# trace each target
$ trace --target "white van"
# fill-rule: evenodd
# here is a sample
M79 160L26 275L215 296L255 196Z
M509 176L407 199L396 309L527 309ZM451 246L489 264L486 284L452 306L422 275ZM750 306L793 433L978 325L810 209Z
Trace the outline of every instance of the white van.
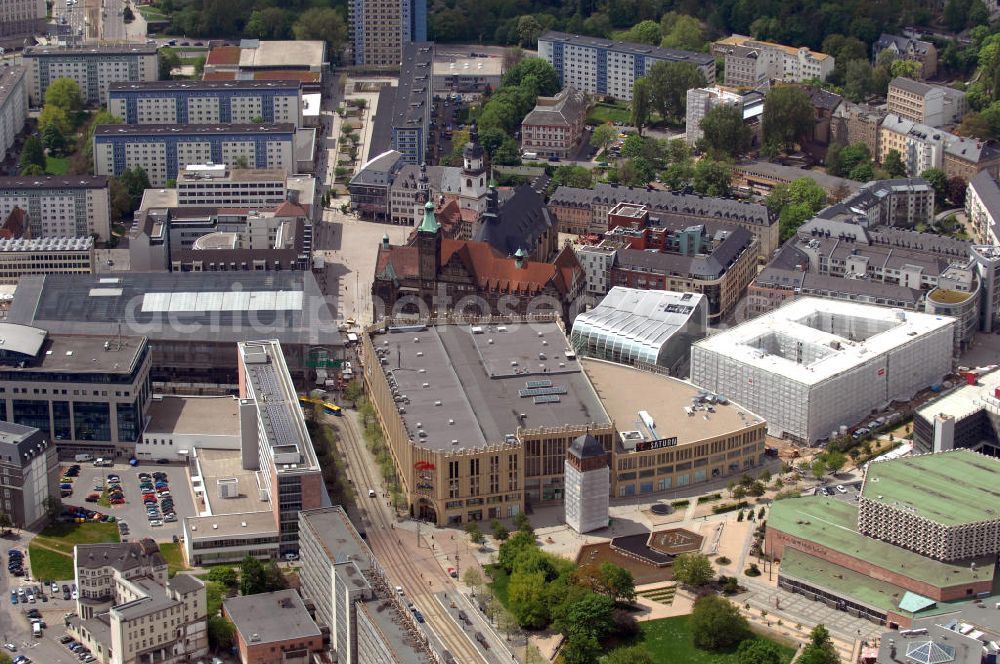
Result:
M538 154L535 152L525 152L522 154L522 158L531 160L536 159L538 158Z
M84 462L92 461L94 457L90 454L78 454L74 456L77 463Z
M42 634L42 629L40 623L36 622L32 624L32 631L33 637L37 638L41 638Z

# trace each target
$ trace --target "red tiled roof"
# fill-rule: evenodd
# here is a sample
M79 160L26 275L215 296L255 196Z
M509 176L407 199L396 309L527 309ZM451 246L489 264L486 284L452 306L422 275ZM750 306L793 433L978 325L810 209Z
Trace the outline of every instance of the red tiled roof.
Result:
M254 80L297 80L306 83L312 83L319 82L321 74L318 72L291 70L267 70L263 71L254 71Z
M240 60L241 50L239 46L220 46L210 50L206 59L206 65L210 66L215 65L238 65Z
M286 200L275 209L275 216L281 217L300 216L306 216L306 212L301 206Z
M0 229L0 238L5 239L19 239L26 235L27 228L26 225L26 212L21 208L16 206L11 209L11 211Z

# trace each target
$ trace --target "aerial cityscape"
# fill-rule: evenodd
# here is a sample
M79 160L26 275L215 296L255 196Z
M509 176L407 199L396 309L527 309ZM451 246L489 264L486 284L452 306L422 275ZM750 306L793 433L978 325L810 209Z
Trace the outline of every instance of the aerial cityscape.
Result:
M1000 2L993 0L662 1L442 0L0 0L0 561L0 664L998 664L1000 637Z

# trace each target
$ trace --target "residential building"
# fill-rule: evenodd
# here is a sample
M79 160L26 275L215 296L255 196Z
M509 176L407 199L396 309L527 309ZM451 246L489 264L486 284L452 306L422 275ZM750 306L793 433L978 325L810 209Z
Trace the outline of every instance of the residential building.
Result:
M806 146L807 149L811 147L809 143L814 144L822 148L829 145L832 139L832 127L836 113L844 101L842 96L813 85L803 85L799 87L809 96L815 111L815 124L813 134Z
M438 55L433 64L433 87L435 91L454 93L482 93L488 88L492 90L499 88L503 71L503 58L486 53L477 54L473 57L465 57L464 54L451 53L447 55Z
M510 517L531 506L558 504L564 500L566 450L579 436L590 433L611 456L611 495L624 497L659 492L751 470L763 461L765 424L761 419L727 401L711 418L676 419L684 406L705 410L693 384L605 361L576 357L558 322L524 321L506 316L502 319L477 318L472 326L458 322L387 328L362 336L363 365L372 400L382 422L411 515L443 525ZM635 424L636 409L649 413L641 428ZM479 357L482 362L466 362L465 357Z
M950 370L956 322L948 317L901 311L840 301L805 298L790 302L774 311L694 343L691 353L691 382L712 391L720 392L766 419L769 434L809 443L837 435L841 426L851 426L873 411L895 400L907 400L924 388L939 382Z
M994 141L985 142L975 138L951 136L945 145L942 168L948 178L959 177L968 182L974 179L979 172L986 171L994 177L1000 177L1000 148Z
M706 335L707 329L707 298L701 294L643 290L613 287L595 308L578 315L573 323L570 340L575 352L582 357L592 357L625 364L665 368L671 375L683 376L687 373L690 344Z
M32 44L35 35L44 33L47 15L46 3L42 0L4 0L0 5L0 46L9 47L21 47L27 42Z
M404 46L402 61L396 61L399 71L397 86L383 86L380 91L368 154L368 160L389 150L395 150L401 154L403 163L412 164L426 163L430 137L430 123L433 112L433 97L432 68L434 56L434 45L429 42L412 42Z
M932 42L920 40L911 37L894 35L883 33L873 45L873 60L877 61L879 55L884 51L888 51L893 54L895 58L915 61L921 63L920 79L926 79L933 78L937 71L938 54L936 48Z
M391 247L386 236L379 248L372 287L373 316L375 320L413 315L426 316L431 312L486 316L495 314L502 310L523 315L530 311L558 313L570 321L584 287L583 273L571 249L566 246L551 263L528 260L524 249L518 249L512 257L502 255L487 242L454 240L443 237L441 225L436 221L434 204L428 200L424 219L411 244Z
M326 42L318 40L274 40L242 39L237 46L212 42L205 61L203 79L207 81L237 80L278 81L296 80L301 82L303 93L317 93L321 91L323 75L329 68L327 57Z
M159 271L168 270L172 272L306 270L311 269L312 227L303 208L288 201L278 206L265 208L199 207L155 208L144 211L129 234L129 256L132 269L143 271Z
M0 69L0 154L4 157L14 144L16 138L23 130L27 119L28 105L27 92L25 82L25 68L20 65L12 65L7 64ZM28 4L17 1L10 4ZM4 22L0 20L0 26Z
M609 282L611 267L613 266L617 248L614 243L602 243L597 245L585 244L574 245L574 250L585 274L586 282L587 305L595 305L612 289Z
M850 196L821 210L816 216L831 220L849 220L872 229L887 226L891 227L912 228L920 224L929 225L934 221L934 189L928 181L922 178L915 177L906 179L877 180L866 183Z
M129 336L70 334L50 334L40 328L7 322L0 324L0 336L5 342L0 355L0 420L40 429L44 437L58 445L61 453L89 452L99 456L130 457L140 436L151 394L149 347L144 337Z
M37 527L48 518L47 502L49 498L58 496L60 472L56 447L40 429L0 420L0 502L0 507L15 527L25 529Z
M549 211L555 216L561 233L604 235L608 230L608 214L618 203L628 203L645 207L651 216L661 220L692 225L708 221L720 222L745 229L757 237L759 257L767 259L779 247L778 220L763 204L749 203L733 199L716 198L666 191L627 187L599 182L594 189L559 186L548 201Z
M689 146L695 146L705 133L701 128L701 122L709 111L713 108L720 105L729 105L737 107L743 114L744 121L759 119L763 112L764 96L757 91L739 92L726 89L719 86L713 86L706 88L693 88L688 90L686 94L686 121L685 140Z
M42 328L54 335L81 333L97 335L103 340L114 339L119 332L126 335L145 335L149 340L152 379L158 383L202 384L200 388L233 392L238 389L236 343L250 335L279 339L294 381L314 380L316 367L326 358L342 360L344 341L333 315L311 272L279 271L262 272L123 272L112 275L54 275L22 277L6 320Z
M298 659L306 660L313 653L323 650L323 636L296 590L280 590L271 592L225 599L222 606L222 613L235 627L235 648L239 651L241 664L277 664Z
M154 540L144 539L137 542L114 544L79 544L74 547L75 582L79 590L76 613L66 618L68 630L104 664L129 664L154 661L166 664L180 664L203 656L208 652L207 603L205 584L195 576L181 573L168 579L167 564Z
M238 160L245 160L254 168L282 168L287 175L296 172L298 158L295 126L290 123L272 124L189 125L99 125L94 132L94 165L97 175L118 176L127 168L143 167L153 187L163 187L170 180L176 179L181 169L190 164L203 164L209 162L234 166ZM299 130L311 133L315 130Z
M121 45L94 45L65 47L55 46L34 46L24 49L23 60L27 70L27 86L30 106L34 108L42 105L48 85L60 78L71 78L79 85L85 102L89 105L106 105L108 101L108 90L111 83L122 81L156 81L159 76L159 58L156 44L125 44Z
M849 179L831 176L822 171L808 170L794 166L789 166L762 160L736 162L732 167L732 186L744 188L758 194L765 195L777 185L789 184L797 179L808 178L813 180L832 198L841 197L855 192L861 187L861 183Z
M303 126L302 83L298 80L241 80L219 81L179 80L157 81L146 81L112 83L108 89L108 110L129 125L218 124L248 124L261 121L265 123L293 123L298 129Z
M997 499L991 491L997 460L965 449L886 460L869 464L857 502L805 496L773 504L763 548L767 555L780 560L779 587L819 601L834 603L850 613L893 628L911 628L920 616L940 615L974 607L991 594L997 553L996 518ZM977 646L974 661L981 660L985 648ZM972 626L961 631L972 635ZM917 660L913 651L908 659Z
M830 131L832 140L843 146L864 143L868 148L870 154L874 157L880 154L879 145L880 127L886 115L884 108L875 108L851 103L844 101L833 113Z
M979 172L985 170L996 176L1000 171L1000 149L991 143L972 138L959 137L944 130L906 120L890 113L881 124L879 161L883 162L891 150L899 151L909 174L918 174L930 168L939 168L944 170L947 177L960 177L969 182Z
M406 48L410 43L427 41L427 0L352 0L348 7L349 36L348 40L353 65L364 71L398 71Z
M524 152L531 152L547 157L569 158L575 154L584 135L585 120L590 103L585 93L566 87L553 97L538 96L534 109L521 121L521 147Z
M110 237L110 195L108 178L104 176L38 176L0 177L0 218L6 219L14 209L18 208L26 213L27 231L31 238L96 236L98 241L107 241Z
M555 68L559 75L561 85L597 96L606 96L625 101L631 101L634 82L645 75L656 62L670 62L691 63L704 75L707 86L715 83L715 63L713 55L658 47L637 43L616 41L552 31L548 31L538 38L538 54Z
M736 87L755 87L768 81L802 82L814 79L825 80L834 69L835 58L825 53L811 51L808 47L794 47L770 42L755 40L746 36L736 34L713 43L712 54L723 56L725 63L726 85Z
M887 111L912 122L938 127L960 123L966 111L966 102L964 92L945 86L930 84L903 77L896 77L889 84L887 98Z
M982 171L969 181L966 193L965 209L967 218L973 229L976 242L987 245L1000 245L1000 186L994 176L986 171Z
M377 221L386 221L389 217L389 191L394 182L395 173L403 166L402 153L391 148L368 159L351 179L348 185L351 201L351 209L363 217ZM412 224L413 210L411 197L408 209L404 211L409 217L403 217L400 223Z
M91 274L94 266L94 243L92 237L21 239L7 239L0 237L0 284L17 284L22 276L66 273Z

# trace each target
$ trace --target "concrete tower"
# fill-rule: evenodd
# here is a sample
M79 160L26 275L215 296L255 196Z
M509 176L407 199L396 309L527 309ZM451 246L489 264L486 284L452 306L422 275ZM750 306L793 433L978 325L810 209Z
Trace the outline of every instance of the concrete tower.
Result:
M598 440L589 433L576 438L570 446L564 463L565 481L565 493L564 502L566 523L578 533L583 533L607 527L609 522L610 462L609 455Z

